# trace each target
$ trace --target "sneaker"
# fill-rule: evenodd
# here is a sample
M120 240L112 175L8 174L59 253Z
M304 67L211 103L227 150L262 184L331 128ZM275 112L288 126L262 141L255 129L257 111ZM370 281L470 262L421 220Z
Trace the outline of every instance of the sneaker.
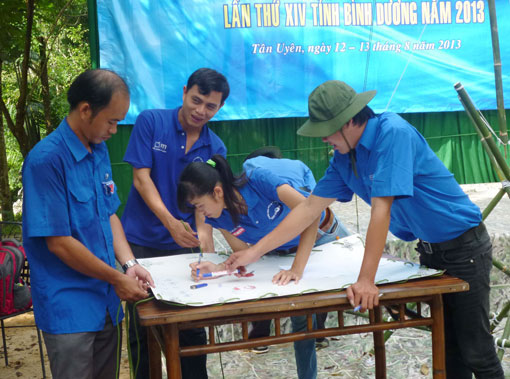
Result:
M268 352L269 348L268 346L259 346L251 349L251 353L252 352L256 354L263 354Z
M315 347L317 351L318 350L329 347L329 340L326 338L322 339L316 339L315 343Z

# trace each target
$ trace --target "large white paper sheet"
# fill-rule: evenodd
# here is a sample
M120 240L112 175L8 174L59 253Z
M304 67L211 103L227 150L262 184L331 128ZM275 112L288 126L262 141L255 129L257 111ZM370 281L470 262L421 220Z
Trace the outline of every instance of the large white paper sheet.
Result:
M364 252L363 242L359 235L354 235L317 247L313 249L302 279L297 285L293 281L284 287L272 283L273 276L281 269L288 269L292 263L294 256L283 257L267 255L247 267L248 272L253 271L253 276L238 278L233 275L200 281L208 286L191 290L190 285L198 284L192 280L189 264L198 260L198 254L191 254L143 259L137 259L151 274L155 282L154 295L158 299L191 306L199 306L257 299L275 296L295 295L344 288L355 282L359 272ZM439 274L440 271L426 268L415 263L382 258L379 265L376 277L376 283L390 283ZM205 254L203 259L218 263L223 262L227 257L214 254Z

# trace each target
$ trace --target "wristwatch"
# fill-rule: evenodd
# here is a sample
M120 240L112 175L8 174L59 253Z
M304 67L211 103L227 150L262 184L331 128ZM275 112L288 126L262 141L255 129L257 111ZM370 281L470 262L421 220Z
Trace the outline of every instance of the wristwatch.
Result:
M122 269L126 272L128 268L132 267L138 264L137 260L135 259L130 259L132 260L128 260L123 266L122 264Z

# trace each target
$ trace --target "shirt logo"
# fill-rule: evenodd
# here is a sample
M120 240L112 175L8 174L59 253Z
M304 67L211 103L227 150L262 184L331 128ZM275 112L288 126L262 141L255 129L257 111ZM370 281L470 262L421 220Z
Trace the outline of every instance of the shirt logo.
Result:
M234 236L237 237L245 232L245 229L241 226L239 225L229 232Z
M193 162L202 162L204 161L202 157L200 156L196 156L193 160Z
M276 218L281 212L282 210L282 206L279 202L275 201L274 201L270 203L267 208L267 215L268 219L272 220Z
M163 143L159 142L161 141L156 141L152 149L156 151L160 151L161 152L166 153L167 145Z
M103 187L105 194L105 195L110 196L114 194L115 192L115 185L113 181L111 180L103 182L102 183Z

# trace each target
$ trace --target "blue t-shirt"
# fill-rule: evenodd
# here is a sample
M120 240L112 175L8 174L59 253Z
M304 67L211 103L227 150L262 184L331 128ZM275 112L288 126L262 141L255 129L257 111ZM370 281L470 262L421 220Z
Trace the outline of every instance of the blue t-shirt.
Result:
M279 176L274 172L267 169L258 167L250 171L248 182L239 190L247 205L248 210L247 215L241 215L238 225L233 223L230 213L225 208L219 218L206 218L206 222L216 228L224 229L236 237L245 242L251 244L255 244L262 238L273 230L288 214L290 210L279 198L277 192L277 188L284 184L288 184L292 186L287 180ZM297 246L299 242L299 236L278 247L281 249L288 249ZM296 188L294 188L307 197L309 194Z
M189 213L184 213L179 210L177 204L177 186L181 172L190 163L196 161L206 161L216 154L226 155L226 148L220 138L205 125L198 139L186 154L186 134L178 120L178 112L180 108L170 110L146 110L140 113L136 120L125 155L123 159L135 168L151 168L151 177L166 207L175 218L185 220L196 230L194 215ZM170 233L146 204L133 185L131 188L122 218L122 222L128 241L140 245L163 250L172 250L181 248L173 239Z
M265 168L276 173L281 177L288 181L288 183L294 188L304 189L307 192L311 192L315 186L316 182L312 172L309 167L299 160L294 160L282 158L281 159L271 158L263 156L259 156L246 160L243 164L243 169L248 175L254 168L261 167Z
M356 166L359 178L355 177L348 154L341 154L336 151L324 176L314 189L313 194L324 198L335 198L342 202L350 201L354 192L370 205L372 197L395 196L391 211L390 231L396 236L406 241L411 241L418 238L433 243L446 241L457 237L467 230L478 225L481 221L481 212L462 190L453 176L430 148L422 135L411 125L395 113L384 113L369 120L356 149Z
M115 323L120 301L111 285L106 282L81 274L67 265L48 249L45 237L54 236L72 236L88 248L92 253L111 267L116 267L110 219L120 204L113 179L107 147L104 143L90 145L94 153L89 153L64 119L56 130L37 144L28 155L23 164L23 242L30 266L31 276L31 287L36 323L41 330L54 334L101 331L104 327L107 310Z

